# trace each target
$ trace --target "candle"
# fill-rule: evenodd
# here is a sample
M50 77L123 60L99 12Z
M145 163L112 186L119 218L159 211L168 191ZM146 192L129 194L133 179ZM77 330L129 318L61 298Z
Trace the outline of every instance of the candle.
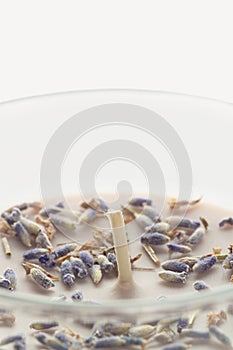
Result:
M125 200L123 213L119 208L107 211L107 207L103 208L98 200L82 204L80 208L75 208L75 218L61 205L54 205L46 209L51 222L41 207L37 205L5 211L1 223L2 237L7 237L11 248L11 255L7 255L1 250L1 263L2 286L13 290L5 293L23 293L30 296L43 295L52 303L65 299L78 303L101 303L113 299L137 298L144 299L148 298L169 300L174 295L181 296L191 292L195 299L199 293L207 293L202 290L214 290L216 286L230 284L232 261L228 248L232 242L231 235L232 220L228 218L232 215L230 211L203 203L191 203L180 228L175 227L179 221L177 217L181 212L179 205L169 202L162 218L152 214L162 208L161 199L154 197L152 203L143 203L136 206ZM211 345L222 342L226 345L231 342L229 330L232 310L228 304L219 308L214 306L206 311L183 311L169 323L166 317L154 315L154 320L149 321L139 322L140 315L129 316L117 331L106 332L101 341L96 334L101 331L96 328L94 337L89 345L90 348L105 346L112 347L115 343L115 348L136 345L146 348L150 343L166 347L163 342L181 343L180 348L196 337L200 340L197 345L193 345L194 349L211 349ZM26 342L32 346L41 342L50 349L54 341L54 336L61 331L60 321L46 316L41 319L35 319L27 315L27 323L22 312L14 316L10 313L8 318L13 327L4 324L0 326L4 331L3 335L24 332L26 336ZM82 347L86 338L94 332L79 325L78 330L82 332L80 340ZM66 328L77 329L77 325L70 320L63 322ZM40 330L44 333L33 337L30 329ZM0 308L0 320L4 315L3 306L7 308L1 301ZM52 224L53 220L60 232L55 232ZM16 275L18 283L10 272L11 267ZM46 327L57 330L46 333ZM17 338L13 343L25 341ZM71 203L77 203L77 199L72 199ZM70 339L74 340L74 335L69 334ZM174 211L171 218L171 205ZM94 209L89 207L90 203L94 205ZM107 319L101 319L105 324ZM95 327L100 327L95 321ZM171 332L166 331L171 327Z

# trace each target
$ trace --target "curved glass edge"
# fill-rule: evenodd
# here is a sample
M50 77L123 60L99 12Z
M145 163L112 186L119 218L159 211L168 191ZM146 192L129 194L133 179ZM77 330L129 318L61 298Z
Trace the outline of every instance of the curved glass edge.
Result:
M76 303L64 301L57 303L50 300L45 296L40 296L40 297L33 295L30 296L20 293L15 294L4 291L0 293L0 303L5 300L12 305L17 304L30 306L31 303L35 308L48 307L52 310L56 310L56 312L62 311L73 312L77 310L80 312L90 312L94 314L98 313L107 315L112 313L120 315L126 313L135 313L135 308L143 310L148 314L156 312L164 313L179 312L183 310L191 310L198 308L207 307L217 303L221 304L222 303L233 301L233 285L225 285L212 290L200 292L195 295L189 293L181 296L177 296L169 297L158 300L150 298L146 299L131 299L111 300L99 303L97 303L90 301Z
M195 95L178 92L158 90L143 89L125 88L102 88L98 89L90 89L63 91L48 93L36 95L27 96L9 100L0 102L0 107L9 104L13 104L19 102L34 100L42 98L49 98L70 95L80 94L101 93L144 93L160 95L167 95L183 97L191 98L195 99L204 100L211 102L219 103L227 105L233 107L233 103L226 101L220 100L216 98L207 97L198 95Z

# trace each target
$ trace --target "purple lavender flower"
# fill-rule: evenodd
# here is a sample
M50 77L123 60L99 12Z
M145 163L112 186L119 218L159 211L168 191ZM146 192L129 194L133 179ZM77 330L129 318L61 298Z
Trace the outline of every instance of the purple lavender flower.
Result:
M231 217L230 217L226 219L222 219L219 223L219 227L224 228L222 227L229 226L227 225L233 226L233 218Z
M222 266L224 267L222 268L228 269L232 269L233 267L233 254L228 254L228 255L223 262Z
M207 290L209 289L209 287L204 281L200 280L196 281L193 283L193 285L194 289L198 291Z
M71 286L73 285L75 281L75 277L72 270L72 266L71 262L67 259L63 261L61 265L61 275L63 282L66 286Z
M204 272L208 270L213 266L214 266L217 261L216 255L215 257L214 255L212 256L205 257L198 259L197 263L193 266L193 271L198 272Z
M157 245L163 245L167 243L170 240L168 236L158 233L153 233L149 234L145 234L142 236L141 237L141 242L142 244Z
M190 271L190 267L185 263L178 260L167 260L161 264L161 266L163 269L172 271L177 272L183 272L183 271L188 273Z
M142 206L146 204L147 205L152 205L152 200L146 198L136 197L134 198L132 198L128 203L129 205L136 206Z
M85 265L81 259L77 258L71 257L70 262L71 260L72 269L74 273L77 277L82 278L86 277L88 274L88 272L85 266Z
M83 262L86 266L91 267L94 265L94 260L92 256L87 250L84 250L79 252L79 257Z
M192 249L189 247L185 245L181 245L173 243L168 243L167 246L168 247L170 252L174 252L183 253L185 254L191 252Z

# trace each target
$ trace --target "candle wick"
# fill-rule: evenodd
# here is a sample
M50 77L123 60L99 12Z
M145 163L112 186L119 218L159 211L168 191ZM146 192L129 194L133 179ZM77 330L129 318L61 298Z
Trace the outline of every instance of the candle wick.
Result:
M131 283L133 282L129 251L128 246L126 233L124 219L121 210L114 210L112 211L108 211L106 214L109 220L112 229L113 241L114 243L117 262L118 274L118 282L122 284L123 283Z

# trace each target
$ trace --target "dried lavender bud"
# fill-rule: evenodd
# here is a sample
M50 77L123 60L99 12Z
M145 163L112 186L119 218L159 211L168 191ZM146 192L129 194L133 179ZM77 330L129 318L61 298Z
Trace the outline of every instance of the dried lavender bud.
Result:
M104 334L119 335L129 334L128 333L129 330L132 326L132 324L127 322L106 322L108 323L104 323L104 325L100 325L100 327L97 331L101 332L101 328Z
M109 209L109 207L102 198L98 197L97 199L96 197L96 201L98 201L99 205L99 209L105 212L107 212Z
M200 281L195 281L193 284L194 289L198 291L206 290L210 289L208 285L203 281L199 280Z
M217 326L213 325L212 324L209 328L210 333L214 335L221 343L227 346L232 347L232 344L230 338L221 331Z
M31 278L39 285L44 288L47 289L48 289L55 286L55 285L52 279L50 278L38 268L31 268L30 273Z
M169 249L169 253L176 252L185 254L190 252L193 250L189 247L184 245L181 245L173 243L168 243L167 246Z
M21 222L17 221L19 222L14 223L13 226L12 226L16 233L21 243L27 247L31 247L31 243L30 236L28 232L24 227Z
M37 330L42 330L49 329L59 326L59 323L55 321L42 322L38 321L40 322L34 322L29 325L30 328Z
M198 259L197 263L193 266L193 271L198 272L204 272L208 270L213 266L214 266L217 261L217 260L216 256L207 256L209 257L205 257Z
M161 264L161 266L163 269L172 271L177 272L183 272L183 271L187 273L190 271L190 266L185 263L178 260L167 260Z
M54 333L54 337L60 341L60 342L64 344L69 348L67 349L71 349L69 347L71 342L70 341L70 336L69 338L68 334L63 331L59 331L61 330L57 331Z
M144 324L146 325L135 326L129 329L128 334L130 336L135 337L139 337L146 338L152 335L156 328L148 324Z
M81 291L77 291L77 290L73 292L71 296L71 299L74 301L81 301L83 298L83 293Z
M97 256L97 261L100 266L100 268L106 272L108 272L112 271L114 266L113 265L111 262L109 262L108 258L104 255L101 254Z
M157 222L159 223L155 223L150 226L146 227L145 231L148 233L152 233L156 232L161 233L167 233L170 229L170 225L168 223L164 222Z
M107 255L107 259L113 264L114 268L117 266L117 261L115 253L108 253Z
M169 271L161 271L158 273L159 277L168 282L181 283L185 283L186 281L187 273L183 272L177 273L179 272Z
M206 230L202 227L198 227L191 235L188 240L189 243L193 245L195 245L199 243L202 239L204 235Z
M165 221L171 226L171 228L181 227L195 230L196 229L200 226L200 222L199 221L195 221L187 218L183 218L178 216L169 216L171 217L167 217Z
M38 233L35 241L37 248L45 248L52 247L52 244L48 237L46 233L43 229L40 229Z
M222 219L219 223L219 227L224 228L228 226L233 226L233 218L230 217L226 219Z
M157 221L159 218L160 217L159 214L155 208L149 205L145 205L144 207L143 205L143 209L141 213L144 215L148 216L153 222L157 222Z
M49 252L49 250L44 248L35 248L28 250L23 253L23 256L24 260L31 260L38 259L40 256L45 254Z
M142 214L138 214L136 215L135 213L135 220L140 227L141 227L144 231L147 226L151 226L153 223L153 221L147 216Z
M170 241L169 237L163 234L157 233L148 233L141 236L141 242L142 244L157 245L163 245Z
M14 207L11 212L11 217L14 221L15 222L20 221L20 217L22 216L21 210L18 208L16 208Z
M93 348L109 348L120 347L125 345L125 340L123 339L119 336L109 336L111 337L106 337L101 339L97 339L93 338L89 340L89 339L88 338L88 343L90 341Z
M90 275L94 283L97 284L101 281L102 278L102 274L100 266L96 264L94 264L89 270Z
M196 330L190 329L182 329L181 335L183 336L192 338L197 339L209 339L210 337L210 336L209 332Z
M77 248L77 244L75 243L70 243L62 245L55 249L53 253L55 257L55 259L57 259L61 257L66 255L72 251L73 251Z
M88 274L88 272L82 260L78 258L71 257L70 260L72 267L73 272L75 275L76 276L80 278L85 278Z
M20 340L22 341L16 341L14 344L14 345L13 349L16 350L26 350L26 344L24 340Z
M223 262L222 267L226 269L232 269L233 267L233 254L228 254L228 255Z
M79 219L79 223L85 223L85 222L89 223L93 221L96 217L96 212L95 210L91 208L87 208L80 216Z
M9 268L4 271L4 275L3 275L5 279L10 281L10 284L9 289L11 290L15 290L17 282L17 280L15 272L13 271L14 270Z
M174 342L175 336L174 332L169 329L166 329L160 332L155 334L151 340L159 342L161 344L165 344Z
M8 289L10 289L11 283L8 279L0 277L0 287Z
M146 340L140 337L126 336L121 336L121 339L123 339L125 343L125 346L141 346L142 350L144 348L147 342Z
M71 230L71 231L76 229L77 227L77 222L73 220L72 219L65 216L63 216L56 214L52 214L48 216L53 225L58 229Z
M189 318L182 318L178 320L177 325L177 332L180 333L186 328L188 328L189 324Z
M61 265L61 275L63 283L67 286L71 286L73 285L75 281L75 277L72 270L72 266L71 262L67 259L63 261Z
M151 206L152 204L152 200L146 198L136 197L134 198L132 198L128 203L129 205L136 206L142 206L146 204L147 205Z
M11 335L4 338L0 340L0 345L5 345L18 341L23 341L25 338L24 334L20 334L22 333L19 334Z
M38 260L39 260L40 264L41 264L46 267L49 268L51 268L55 266L56 264L55 258L54 254L50 253L46 253L46 254L40 256Z
M19 220L24 227L29 233L34 235L37 236L38 232L43 228L40 225L33 221L28 219L21 215L19 216Z
M89 252L90 251L84 250L83 250L79 252L79 257L87 267L92 267L94 264L94 260L92 256Z
M1 214L1 216L11 227L15 222L15 221L11 214L5 212Z
M47 334L43 333L38 333L34 334L35 338L42 344L45 345L51 349L58 350L67 350L69 349L66 344L63 344L60 340L55 337L48 336Z

